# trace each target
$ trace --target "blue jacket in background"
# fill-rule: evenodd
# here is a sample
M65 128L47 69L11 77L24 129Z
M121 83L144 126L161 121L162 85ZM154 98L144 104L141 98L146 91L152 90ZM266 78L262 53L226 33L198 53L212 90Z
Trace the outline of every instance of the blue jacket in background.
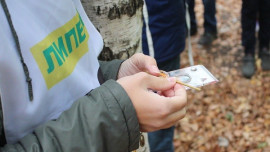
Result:
M180 54L184 50L185 46L186 29L185 14L185 0L145 0L148 12L148 22L153 42L155 55L154 56L158 63L166 61ZM142 32L142 41L143 53L149 55L149 51L147 41L146 33L145 22L144 23Z

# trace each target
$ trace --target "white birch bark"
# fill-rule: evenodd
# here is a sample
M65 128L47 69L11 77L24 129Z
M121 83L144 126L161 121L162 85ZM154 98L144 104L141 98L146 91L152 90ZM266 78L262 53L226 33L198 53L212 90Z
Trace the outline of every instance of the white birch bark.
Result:
M133 55L134 53L142 51L141 42L142 27L143 23L142 18L142 12L143 0L81 0L87 14L92 22L95 26L100 32L104 40L104 48L100 56L100 60L110 60L116 58L125 59Z

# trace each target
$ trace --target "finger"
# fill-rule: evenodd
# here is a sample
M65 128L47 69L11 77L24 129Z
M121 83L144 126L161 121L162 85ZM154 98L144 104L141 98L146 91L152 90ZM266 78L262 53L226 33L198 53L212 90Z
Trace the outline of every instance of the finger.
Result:
M172 77L167 78L163 78L154 76L147 74L149 75L145 75L145 77L144 82L146 88L147 86L147 89L155 90L156 91L164 91L169 89L173 87L176 83L176 78Z
M140 125L140 131L143 132L149 132L156 131L162 129L160 127L158 128L147 125Z
M180 110L186 106L187 102L187 96L186 91L182 85L176 84L174 87L174 92L175 96L166 98L166 103L170 112L173 113Z
M176 95L182 96L184 92L185 96L186 96L186 90L184 86L180 84L177 83L174 87L175 95L178 96Z
M171 88L171 89L163 91L158 91L157 93L160 95L167 97L171 97L175 96L175 93L174 88Z
M186 109L185 107L180 110L172 114L166 119L164 121L167 123L162 127L168 128L174 125L180 120L184 118L186 114Z
M167 97L171 97L175 96L175 92L174 89L168 89L170 90L166 90L161 93L163 96Z
M184 108L166 117L165 118L152 120L151 125L141 125L141 130L146 131L154 131L156 130L168 128L174 125L180 120L184 118L186 114L186 108Z

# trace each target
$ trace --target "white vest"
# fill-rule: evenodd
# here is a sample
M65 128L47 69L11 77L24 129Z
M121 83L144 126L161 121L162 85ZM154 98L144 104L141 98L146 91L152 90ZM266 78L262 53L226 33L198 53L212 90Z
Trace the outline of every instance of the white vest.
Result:
M8 143L14 143L30 132L39 125L49 120L57 118L64 111L70 108L73 102L80 97L84 96L86 93L100 85L97 78L97 73L99 66L97 57L102 49L103 45L102 37L89 20L79 0L25 0L21 1L15 0L6 0L13 24L18 36L23 58L29 70L32 80L34 100L30 102L28 94L28 88L25 76L12 33L1 5L0 8L0 92L4 117L5 134Z

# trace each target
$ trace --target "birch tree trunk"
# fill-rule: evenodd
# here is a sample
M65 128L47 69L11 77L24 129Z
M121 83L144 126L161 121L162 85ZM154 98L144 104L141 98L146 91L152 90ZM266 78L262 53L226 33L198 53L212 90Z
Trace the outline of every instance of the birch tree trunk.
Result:
M99 31L103 37L104 43L104 47L99 57L100 60L111 60L116 58L121 59L125 59L133 55L134 53L142 51L141 41L142 27L143 23L142 18L142 14L143 0L81 0L82 3L85 9L87 14L91 21Z

